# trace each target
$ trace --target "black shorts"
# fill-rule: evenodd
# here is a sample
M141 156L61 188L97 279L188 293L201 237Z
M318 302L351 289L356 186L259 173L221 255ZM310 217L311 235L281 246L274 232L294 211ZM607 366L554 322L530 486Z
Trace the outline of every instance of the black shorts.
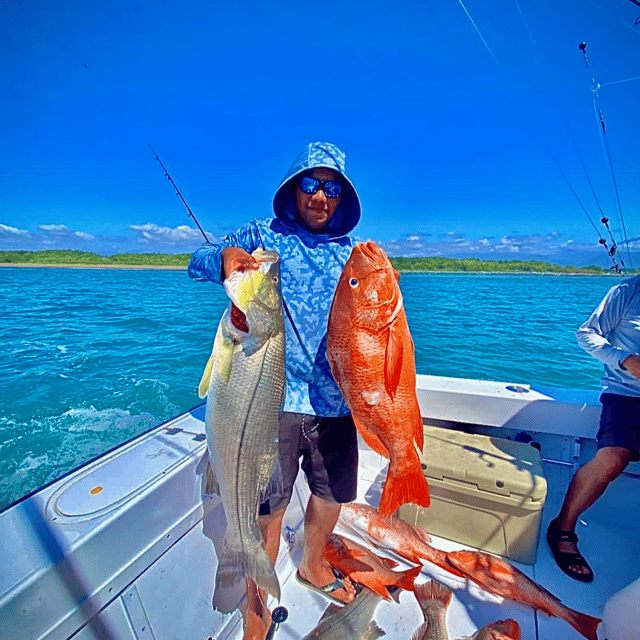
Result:
M600 421L600 426L597 436L598 448L609 447L621 447L632 452L631 461L640 460L640 397L634 397L608 393L603 393L600 398L602 409Z
M358 454L356 429L351 416L335 417L322 417L297 413L283 413L280 422L280 438L279 443L282 474L282 491L272 496L260 506L259 515L266 515L288 506L300 465L300 461L312 494L330 502L341 503L351 502L356 498L357 484Z

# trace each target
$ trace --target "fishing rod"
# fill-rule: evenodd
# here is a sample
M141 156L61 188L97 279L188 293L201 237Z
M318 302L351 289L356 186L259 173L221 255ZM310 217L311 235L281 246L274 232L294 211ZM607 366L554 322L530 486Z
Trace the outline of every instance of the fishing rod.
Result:
M609 145L607 136L606 125L603 112L598 105L598 92L604 86L626 82L640 79L640 76L623 80L603 83L596 82L594 76L591 77L592 87L594 114L597 122L600 139L605 161L609 168L611 176L618 209L618 221L622 230L624 240L627 250L627 254L629 259L630 267L633 269L632 260L620 198ZM583 55L586 67L590 72L591 70L586 50L587 43L583 41L578 46ZM609 219L603 215L601 221L609 232L613 243L611 251L615 251L617 249L614 238L608 225ZM626 272L626 267L619 252L618 254L625 272Z
M175 183L170 175L168 171L151 145L149 143L148 145L152 152L164 171L167 178L171 183L175 189L177 194L180 198L188 211L188 216L190 216L193 220L202 234L205 240L206 244L211 244L205 232L201 226L190 208L188 204Z

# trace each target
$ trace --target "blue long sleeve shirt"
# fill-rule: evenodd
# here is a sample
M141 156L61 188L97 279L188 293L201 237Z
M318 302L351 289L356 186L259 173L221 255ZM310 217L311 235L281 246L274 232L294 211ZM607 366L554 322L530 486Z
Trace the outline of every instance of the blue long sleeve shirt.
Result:
M348 414L349 410L331 373L326 356L326 338L328 317L337 283L352 249L352 240L345 236L337 239L309 232L300 227L291 229L277 219L258 219L230 234L219 244L204 246L194 252L188 268L189 277L221 283L221 255L224 248L230 246L239 247L250 253L258 248L275 251L281 256L281 283L285 315L285 328L286 390L283 410L322 416L340 416Z

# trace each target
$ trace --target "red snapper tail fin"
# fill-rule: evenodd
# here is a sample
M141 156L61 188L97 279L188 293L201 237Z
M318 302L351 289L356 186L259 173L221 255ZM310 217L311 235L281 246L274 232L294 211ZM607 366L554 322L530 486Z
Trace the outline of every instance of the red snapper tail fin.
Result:
M392 460L389 465L387 475L383 489L378 510L381 516L385 517L394 513L402 505L410 502L423 507L428 507L430 503L430 495L426 479L420 465L418 456L414 453L415 461L411 464L399 465Z

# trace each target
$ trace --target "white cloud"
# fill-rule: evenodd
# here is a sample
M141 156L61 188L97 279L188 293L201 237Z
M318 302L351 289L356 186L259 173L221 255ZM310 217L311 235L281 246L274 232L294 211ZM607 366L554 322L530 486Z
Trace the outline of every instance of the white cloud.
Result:
M147 223L142 225L131 225L129 228L137 234L139 242L150 243L159 242L173 244L187 243L192 244L202 238L198 230L192 228L186 225L181 225L175 228L165 227L161 227L152 223Z
M66 235L72 232L64 225L58 225L52 224L50 225L39 225L38 229L46 233L53 234Z
M0 224L0 250L28 250L32 251L54 249L89 251L104 255L111 255L116 253L143 252L173 253L190 252L202 245L204 239L198 230L186 225L180 225L174 228L162 226L149 222L144 224L131 225L129 229L130 233L117 236L101 235L71 228L64 224L40 224L35 231L22 230L5 224ZM215 242L221 238L208 232L209 241Z
M77 237L82 240L90 241L95 240L95 236L85 232L77 231L73 234Z
M29 232L25 230L20 229L6 225L0 223L0 234L9 236L13 236L20 237L29 236Z
M585 243L563 238L561 232L554 231L544 234L513 234L500 237L467 238L463 233L450 231L442 234L435 240L422 233L411 233L392 241L379 243L391 257L433 257L470 258L504 260L538 260L561 264L579 266L597 264L606 268L610 267L612 263L605 250L597 243ZM640 250L640 237L629 240L630 248L636 251Z

